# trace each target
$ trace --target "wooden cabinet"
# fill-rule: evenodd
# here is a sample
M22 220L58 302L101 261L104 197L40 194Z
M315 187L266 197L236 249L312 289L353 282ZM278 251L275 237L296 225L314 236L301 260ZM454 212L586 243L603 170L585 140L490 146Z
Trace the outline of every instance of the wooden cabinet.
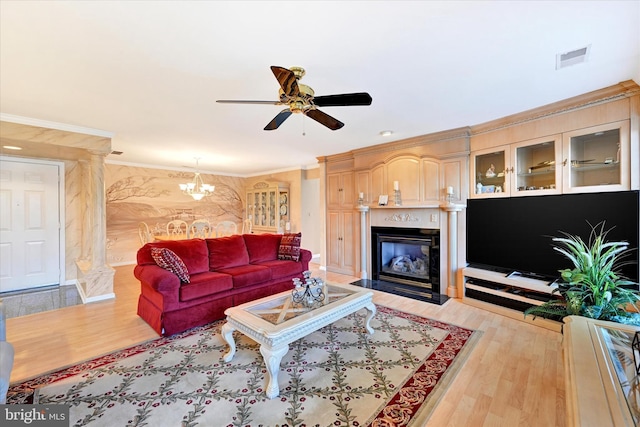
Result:
M354 210L329 210L327 214L327 268L329 271L346 274L355 275L357 266L356 263L356 243L358 240L358 212Z
M630 189L629 132L629 120L607 124L480 150L471 153L471 198L480 198L522 196L585 192L620 191Z
M350 171L348 172L332 173L327 175L327 205L328 209L351 209L355 207L357 200L357 196L354 192L354 173Z
M471 157L472 177L472 198L478 198L552 194L560 193L561 189L561 135L554 135L547 137L534 139L513 144L487 149L472 153Z
M440 163L430 159L422 160L422 169L421 181L423 184L421 190L422 191L421 200L425 201L442 199L444 185L441 184L442 179L440 174L442 169ZM461 188L458 182L450 182L445 175L444 177L446 182L454 188L454 190L458 196L461 194Z
M370 204L373 200L371 193L371 180L369 171L359 171L355 173L355 191L356 197L359 197L359 194L362 193L363 197L362 203L366 205Z
M287 185L282 183L271 183L261 182L256 184L251 188L246 190L247 212L247 219L252 220L252 231L256 233L283 233L286 229L286 224L289 220L289 211L290 207L289 200L289 189Z
M376 205L378 204L379 196L388 194L386 187L386 180L385 165L379 165L371 169L371 198L372 204Z
M512 318L541 326L551 330L561 331L561 323L538 317L534 319L532 315L524 318L523 311L534 305L540 305L552 298L552 291L557 285L551 285L543 280L518 274L505 275L499 272L470 267L462 268L463 276L463 287L462 298L465 303Z
M388 178L386 192L382 194L388 194L390 203L393 199L394 191L393 183L397 181L403 205L412 204L416 204L422 200L421 195L421 169L420 160L414 156L403 156L387 162L387 174Z
M340 273L355 275L356 269L356 250L359 249L357 237L357 230L358 218L355 211L358 195L355 190L355 175L353 171L333 172L327 175L327 270ZM358 176L360 181L363 176Z

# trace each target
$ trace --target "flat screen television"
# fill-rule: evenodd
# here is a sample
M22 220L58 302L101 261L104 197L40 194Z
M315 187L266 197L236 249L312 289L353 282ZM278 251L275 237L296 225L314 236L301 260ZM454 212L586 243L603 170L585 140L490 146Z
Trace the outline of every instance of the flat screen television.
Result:
M625 259L633 263L623 267L621 272L630 280L638 283L639 191L614 192L591 193L468 200L466 216L467 262L472 266L508 273L515 271L525 274L539 275L546 280L553 281L559 277L558 270L572 267L571 262L554 249L551 237L560 237L562 232L581 236L585 241L589 238L590 226L605 221L605 229L611 229L606 240L626 240L633 249L630 257Z

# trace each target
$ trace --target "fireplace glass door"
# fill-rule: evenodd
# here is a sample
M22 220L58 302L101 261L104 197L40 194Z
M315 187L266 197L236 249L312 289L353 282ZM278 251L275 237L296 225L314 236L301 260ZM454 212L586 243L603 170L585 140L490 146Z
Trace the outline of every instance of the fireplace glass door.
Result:
M425 230L394 228L383 228L379 230L372 230L374 279L425 287L437 292L439 291L439 230Z

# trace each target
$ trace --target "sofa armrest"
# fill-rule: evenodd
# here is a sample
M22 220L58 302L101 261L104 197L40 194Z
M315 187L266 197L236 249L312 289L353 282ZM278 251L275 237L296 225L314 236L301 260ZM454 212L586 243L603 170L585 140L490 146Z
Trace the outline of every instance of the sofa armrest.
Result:
M134 269L134 276L139 280L158 292L165 294L171 294L173 293L178 294L180 287L180 280L175 274L156 265L136 265Z
M300 263L309 265L308 264L312 258L312 254L311 251L301 248L300 251L300 255L299 262L302 262Z

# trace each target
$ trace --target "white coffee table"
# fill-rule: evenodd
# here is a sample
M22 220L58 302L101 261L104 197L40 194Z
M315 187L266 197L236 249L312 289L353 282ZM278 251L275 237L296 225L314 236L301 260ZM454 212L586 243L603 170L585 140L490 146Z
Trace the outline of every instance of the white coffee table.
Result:
M231 361L236 351L233 333L236 329L260 344L260 351L264 359L268 375L265 391L266 396L271 399L279 395L278 375L281 361L289 349L289 344L323 327L363 308L368 311L365 328L369 334L374 334L370 322L377 310L372 301L373 293L363 288L350 285L326 284L324 288L325 297L323 303L311 308L293 302L291 292L287 291L227 309L225 313L227 321L221 330L222 336L229 346L229 350L223 357L225 362Z

